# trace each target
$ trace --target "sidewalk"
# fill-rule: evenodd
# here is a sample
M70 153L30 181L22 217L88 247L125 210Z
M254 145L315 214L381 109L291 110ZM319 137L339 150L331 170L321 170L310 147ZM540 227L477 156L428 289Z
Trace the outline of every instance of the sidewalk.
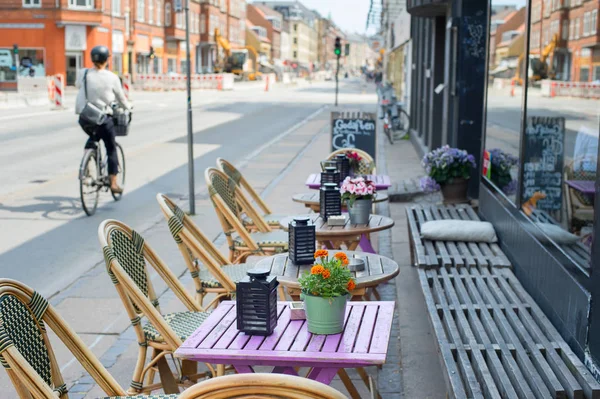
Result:
M374 241L382 255L394 258L400 264L400 273L394 282L381 287L382 300L396 301L396 319L386 365L378 372L374 367L367 371L373 375L378 374L378 387L383 398L445 398L445 386L416 271L410 264L404 209L407 204L379 204L378 211L393 217L397 225L390 231L378 234ZM106 271L104 263L100 262L94 266L75 283L49 300L125 389L129 386L137 355L137 344L128 318ZM314 170L330 151L329 130L330 116L327 108L309 121L264 146L258 153L252 154L245 160L232 160L262 195L275 213L293 214L306 212L306 208L290 200L293 194L307 191L304 182L309 172ZM144 226L133 226L181 279L185 286L192 292L193 284L157 204L156 219L145 221ZM402 141L389 146L385 140L379 139L378 171L391 176L393 183L422 176L422 170L410 142ZM102 397L103 393L93 382L62 345L52 336L55 351L72 399ZM209 237L216 237L219 245L224 244L219 223L204 188L198 194L196 203L197 213L193 219ZM160 297L161 311L165 313L182 310L182 306L165 286L155 273L151 271L151 278ZM6 373L0 373L0 397L14 397L14 391ZM362 397L369 397L366 388L355 373L350 372ZM187 200L183 197L165 193L182 204L183 209L187 209ZM331 385L347 394L337 377ZM204 187L203 176L198 176L197 187Z

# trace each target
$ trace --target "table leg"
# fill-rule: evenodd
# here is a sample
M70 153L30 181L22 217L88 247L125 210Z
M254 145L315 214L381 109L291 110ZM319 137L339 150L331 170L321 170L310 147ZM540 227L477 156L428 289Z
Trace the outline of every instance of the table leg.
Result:
M352 399L361 399L361 397L352 381L351 380L344 368L338 370L338 375L339 375L342 382L349 393Z
M373 253L373 254L377 253L373 247L370 241L366 236L364 233L363 235L361 235L360 243L359 243L364 252Z
M327 385L329 385L337 373L339 369L331 368L312 368L307 375L306 378L318 381Z
M252 366L246 365L234 365L234 367L237 373L241 374L246 373L253 373L255 372Z
M298 374L294 368L289 366L278 366L273 369L272 373L280 374L284 374L289 375L298 376Z
M164 355L157 361L157 365L159 372L160 378L164 392L167 394L179 393L179 389L177 383L169 366Z

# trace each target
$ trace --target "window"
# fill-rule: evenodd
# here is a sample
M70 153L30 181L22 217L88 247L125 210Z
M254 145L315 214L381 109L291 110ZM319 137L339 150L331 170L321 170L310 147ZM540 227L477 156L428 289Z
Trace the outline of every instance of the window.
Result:
M544 0L544 4L543 9L544 9L543 13L544 17L548 17L550 16L551 8L551 0Z
M69 7L72 8L93 8L93 0L69 0Z
M600 80L600 66L595 66L594 69L593 81L595 81Z
M574 39L575 33L575 21L573 21L569 23L569 38L570 40Z
M200 17L200 32L201 34L205 34L206 32L206 16L205 14L201 14Z
M589 35L590 27L590 17L591 13L590 12L586 12L584 15L583 20L583 35L584 37Z
M293 42L293 44L297 44L297 39L298 38L294 37Z
M171 26L172 21L171 4L172 3L168 2L166 3L165 4L165 26L169 27L170 26Z
M41 0L23 0L23 7L41 7Z
M183 12L176 12L176 27L181 29L182 27L183 29Z
M293 59L297 59L297 51L293 51Z
M585 66L587 67L582 67L580 68L580 72L579 81L582 82L588 82L590 77L590 71L589 67Z
M580 38L580 34L581 30L580 31L581 25L581 18L576 18L575 23L575 39L579 39Z
M297 31L298 25L296 24L294 24L294 29L293 27L294 31Z
M567 40L568 39L569 31L569 22L568 20L564 20L563 22L562 31L562 38L563 40Z
M119 16L121 12L121 0L112 0L111 5L111 11L113 16Z
M148 6L148 22L149 24L153 24L154 20L154 0L147 0L149 1Z
M145 0L137 0L137 20L143 22L145 19Z
M156 0L156 23L158 26L162 26L162 15L163 11L162 0Z
M594 35L595 34L597 33L598 17L598 10L596 9L591 12L590 25L590 34Z

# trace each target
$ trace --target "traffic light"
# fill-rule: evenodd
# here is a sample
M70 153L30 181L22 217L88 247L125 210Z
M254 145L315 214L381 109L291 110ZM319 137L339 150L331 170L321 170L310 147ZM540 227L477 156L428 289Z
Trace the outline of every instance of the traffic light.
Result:
M334 54L338 57L342 56L341 55L342 50L341 49L341 41L340 37L336 37L335 41Z
M155 52L153 47L151 45L150 50L149 58L150 57L152 59L156 58L155 57Z
M18 54L18 46L17 44L13 44L13 54Z

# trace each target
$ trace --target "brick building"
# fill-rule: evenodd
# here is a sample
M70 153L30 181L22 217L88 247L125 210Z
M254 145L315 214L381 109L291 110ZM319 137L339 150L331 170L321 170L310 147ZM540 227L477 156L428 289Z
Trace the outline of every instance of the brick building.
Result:
M271 44L270 62L275 63L281 60L281 33L283 18L280 13L262 4L247 4L247 19L255 26L259 26L265 28L267 32L267 36Z

